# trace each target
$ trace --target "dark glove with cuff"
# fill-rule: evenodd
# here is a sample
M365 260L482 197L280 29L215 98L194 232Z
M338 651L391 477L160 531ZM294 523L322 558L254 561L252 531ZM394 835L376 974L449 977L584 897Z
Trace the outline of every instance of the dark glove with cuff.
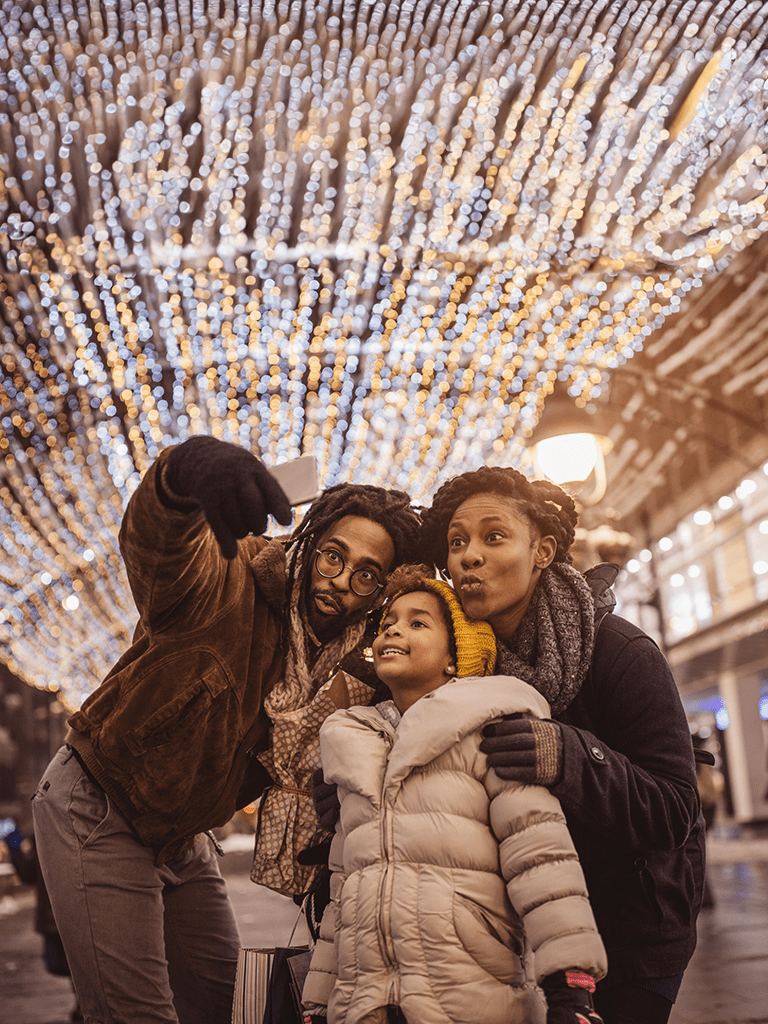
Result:
M336 784L325 783L323 776L322 768L318 768L312 774L312 792L314 805L319 824L326 832L333 832L340 816L340 805L338 797Z
M200 506L225 558L234 558L237 552L237 541L250 533L257 535L264 534L270 512L282 525L288 525L292 519L291 507L282 489L264 465L248 450L210 436L196 436L171 449L165 463L160 485L173 508L175 498L186 499Z
M494 769L500 778L529 784L552 785L561 779L563 764L563 745L560 725L553 721L528 718L521 715L513 715L488 724L482 730L484 738L479 748L488 756L488 766Z
M595 986L592 976L572 968L572 970L559 971L543 979L541 985L547 1000L547 1024L603 1024L602 1018L595 1011L592 996Z

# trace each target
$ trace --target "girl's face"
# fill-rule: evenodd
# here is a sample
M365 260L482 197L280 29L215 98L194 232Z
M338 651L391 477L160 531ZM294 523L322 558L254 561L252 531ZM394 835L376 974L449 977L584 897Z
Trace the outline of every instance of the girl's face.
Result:
M447 568L463 608L469 618L489 621L500 640L509 639L520 625L542 570L551 563L556 552L556 541L552 536L540 537L533 523L517 512L511 500L501 495L489 493L473 495L458 507L449 524Z
M437 595L428 591L417 591L399 596L391 605L382 623L382 627L372 646L375 670L380 679L388 685L396 705L402 713L422 696L439 687L456 673L456 665L450 649L449 631L443 616L440 599Z

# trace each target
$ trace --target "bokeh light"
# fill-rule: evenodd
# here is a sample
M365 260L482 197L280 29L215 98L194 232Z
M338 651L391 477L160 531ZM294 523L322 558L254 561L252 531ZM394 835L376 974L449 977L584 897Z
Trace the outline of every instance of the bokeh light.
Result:
M119 559L117 532L125 503L160 448L202 431L252 448L270 465L310 452L318 458L323 485L349 479L405 488L423 503L446 476L486 463L516 466L556 379L566 382L576 404L585 404L701 282L766 230L767 7L761 3L604 2L340 2L74 0L4 3L0 4L0 585L0 657L34 686L60 688L73 706L94 687L128 641L136 618Z

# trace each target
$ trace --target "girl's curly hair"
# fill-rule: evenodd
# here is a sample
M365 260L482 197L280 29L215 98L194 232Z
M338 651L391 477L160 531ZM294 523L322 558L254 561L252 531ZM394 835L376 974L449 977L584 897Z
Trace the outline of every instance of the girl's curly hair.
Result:
M492 494L510 499L517 512L527 518L543 536L553 536L558 546L553 561L571 563L569 552L574 540L578 516L574 499L559 486L545 480L533 480L515 469L498 467L483 467L478 470L462 474L449 480L438 489L430 508L422 513L422 523L419 538L419 550L422 558L428 557L441 571L446 569L448 552L447 539L448 526L458 507L471 496L478 494Z

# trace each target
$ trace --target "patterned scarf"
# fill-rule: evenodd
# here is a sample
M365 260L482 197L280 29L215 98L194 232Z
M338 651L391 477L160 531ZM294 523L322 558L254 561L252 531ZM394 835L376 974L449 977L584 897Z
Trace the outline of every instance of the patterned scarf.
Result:
M346 627L340 635L323 644L316 660L312 665L309 640L302 611L304 604L302 590L303 582L302 559L300 555L296 560L295 580L287 606L288 622L288 647L285 658L283 675L264 700L264 708L273 722L280 714L310 704L318 689L329 679L344 657L358 645L365 631L366 623L365 617L360 621Z
M561 714L578 694L591 664L595 640L595 603L590 587L583 576L566 563L554 563L543 571L521 624L509 640L500 642L497 672L522 678L541 693L549 702L553 716Z

